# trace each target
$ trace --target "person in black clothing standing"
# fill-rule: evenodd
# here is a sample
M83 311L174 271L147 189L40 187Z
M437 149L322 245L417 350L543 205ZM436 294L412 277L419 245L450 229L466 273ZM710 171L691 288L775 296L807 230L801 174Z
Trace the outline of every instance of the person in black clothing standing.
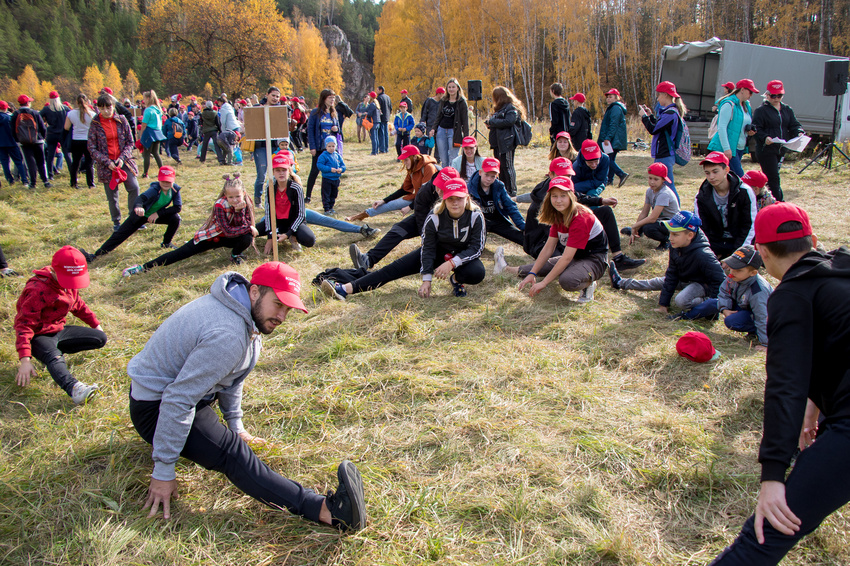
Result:
M54 176L58 172L55 168L54 163L57 146L61 146L62 154L70 169L71 160L67 145L62 143L65 137L65 132L64 128L67 110L63 104L57 91L51 91L48 96L49 100L48 104L39 112L46 125L47 130L45 150L45 160L47 169L48 179L52 181Z
M337 94L335 108L337 113L339 124L339 137L341 142L344 142L343 127L344 121L355 113L345 101ZM342 143L338 148L338 152L342 155Z
M45 187L48 188L52 186L48 179L45 163L44 144L47 130L41 115L33 110L30 105L34 99L22 93L18 98L20 108L12 115L12 130L16 141L20 143L29 176L30 188L34 190L37 176L41 178Z
M551 144L555 142L555 138L558 133L568 131L570 123L570 118L569 103L563 98L563 84L555 82L550 87L550 93L553 99L549 106L550 120L551 122L549 130Z
M515 197L517 193L516 182L516 174L514 168L514 153L517 146L516 133L516 127L526 116L525 108L509 88L502 86L497 86L492 90L493 114L484 123L490 129L489 136L489 142L495 157L499 160L501 168L499 178L504 184L510 197Z
M712 564L719 566L739 565L756 566L777 564L798 541L816 529L824 519L850 501L850 374L850 300L850 249L844 246L828 254L813 250L813 232L807 212L791 203L776 203L761 210L756 218L755 237L757 247L768 273L781 281L768 301L768 334L763 435L758 458L761 465L761 484L755 513L747 519L738 537ZM785 475L799 447L800 451L790 475Z
M379 153L388 153L388 145L389 139L388 128L393 106L390 98L385 92L383 86L377 86L378 94L377 100L380 108L379 139Z
M584 106L586 99L585 95L579 92L569 98L574 104L568 131L570 135L573 146L576 151L579 151L583 142L587 139L592 139L591 128L591 120L589 112Z
M753 112L753 125L757 128L754 135L759 163L762 170L768 178L768 188L776 200L780 202L784 200L779 173L779 164L784 152L784 146L774 142L774 138L789 140L804 133L803 129L796 117L792 108L781 101L785 93L783 82L774 79L767 84L765 102Z

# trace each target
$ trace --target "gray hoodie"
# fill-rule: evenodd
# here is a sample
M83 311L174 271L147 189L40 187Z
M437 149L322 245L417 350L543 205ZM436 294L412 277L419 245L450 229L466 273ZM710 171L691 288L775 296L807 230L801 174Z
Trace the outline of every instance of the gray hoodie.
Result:
M162 401L153 442L154 479L168 481L175 479L175 464L183 448L194 418L195 406L203 400L211 400L217 396L222 414L230 429L237 433L243 432L241 402L243 381L256 364L261 350L261 338L252 318L248 293L250 282L237 272L227 272L218 277L211 286L211 293L186 304L168 318L153 334L142 351L129 362L127 370L132 380L131 397L139 401Z

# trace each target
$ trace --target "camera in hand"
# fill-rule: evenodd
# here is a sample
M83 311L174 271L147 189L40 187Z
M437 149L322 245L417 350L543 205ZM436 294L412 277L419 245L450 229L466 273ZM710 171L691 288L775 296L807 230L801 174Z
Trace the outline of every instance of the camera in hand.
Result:
M757 130L757 128L752 124L748 124L747 126L746 124L744 131L748 133L751 132L755 133Z

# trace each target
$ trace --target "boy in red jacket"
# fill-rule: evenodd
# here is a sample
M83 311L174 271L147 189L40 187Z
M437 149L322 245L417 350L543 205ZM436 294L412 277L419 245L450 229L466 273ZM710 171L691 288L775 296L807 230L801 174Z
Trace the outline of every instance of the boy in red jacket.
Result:
M32 356L44 363L53 379L72 399L75 404L81 404L98 393L99 389L97 384L88 385L75 379L70 373L64 359L64 354L101 348L106 344L107 338L97 318L78 294L78 290L89 286L89 277L86 259L81 252L70 246L65 246L54 254L51 265L34 271L34 276L28 280L17 304L17 312L14 322L16 337L16 347L21 362L15 379L19 386L26 387L37 372L32 362ZM69 311L92 328L65 325L65 320Z

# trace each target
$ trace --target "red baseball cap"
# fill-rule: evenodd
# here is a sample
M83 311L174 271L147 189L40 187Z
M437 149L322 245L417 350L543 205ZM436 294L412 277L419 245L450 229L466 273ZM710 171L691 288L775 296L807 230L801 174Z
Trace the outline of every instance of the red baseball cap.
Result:
M413 156L418 155L421 153L417 146L411 145L407 145L402 148L402 153L398 156L398 160L404 160Z
M459 174L457 170L451 167L442 168L433 181L433 185L442 191L445 187L445 183L453 179L459 178Z
M549 171L555 174L556 177L572 177L575 173L571 161L564 157L557 157L550 162Z
M773 80L769 82L768 81L766 89L769 94L785 94L784 86L781 80Z
M48 95L50 99L54 99L59 98L60 95L59 94L57 91L53 90L54 91L50 91Z
M442 193L442 199L445 200L453 196L468 196L468 190L466 182L458 178L456 179L451 179L445 183Z
M768 180L766 176L762 171L753 170L751 171L747 171L741 179L745 183L751 187L762 188L766 185Z
M586 97L583 93L579 92L570 97L569 96L569 100L574 100L583 103L586 101Z
M404 89L403 89L399 92L404 95L408 94L408 90Z
M436 92L436 94L443 94L446 92L444 87L437 87Z
M585 160L593 160L601 158L602 152L599 146L595 141L588 139L583 142L581 148L581 154L584 156Z
M8 110L9 106L5 101L0 100L0 111L4 111Z
M21 94L17 99L19 105L23 105L28 103L34 101L34 99L25 94Z
M571 139L570 133L563 131L556 134L555 139L565 138L569 140Z
M755 242L762 244L811 236L813 232L809 217L805 210L794 204L786 202L779 202L761 209L758 213L755 220ZM782 223L794 221L802 223L802 229L791 232L778 233L778 229Z
M377 98L377 93L374 91L370 91L369 94L370 98Z
M104 92L110 95L112 95L114 94L112 89L108 87L103 87L102 90L102 92Z
M176 171L170 166L164 166L159 169L157 177L158 181L172 182L173 183L176 177Z
M399 104L399 107L402 107L407 108L407 103L405 101L401 101Z
M552 189L557 188L566 191L574 192L574 187L573 183L571 179L567 177L555 177L549 181L549 186L547 192L551 191Z
M290 169L293 163L290 157L286 153L282 152L278 152L273 156L272 161L272 169L281 168L286 169Z
M679 355L697 363L703 363L716 360L720 357L720 353L716 351L709 337L701 332L689 331L682 336L676 343L676 350Z
M735 85L737 89L746 89L750 91L754 94L756 94L760 92L755 86L753 81L750 79L743 79L738 81Z
M716 164L720 164L729 167L729 159L723 152L715 151L710 153L701 161L700 160L700 165L703 165L707 163Z
M727 82L721 85L722 87L726 88L731 91L735 89L735 84L730 81L731 82Z
M490 157L483 160L480 170L482 173L487 172L493 172L500 173L500 163L498 159Z
M109 188L113 191L117 189L118 185L123 183L127 181L128 176L126 172L121 168L116 167L112 171L109 184Z
M260 285L272 288L278 299L285 305L293 309L301 310L304 314L308 312L300 298L301 283L298 272L283 262L277 262L273 261L262 264L253 271L250 281L252 285Z
M661 178L670 184L672 182L668 175L668 170L665 164L656 162L652 164L648 167L647 173L650 175L656 176Z
M675 86L672 82L668 81L663 81L657 85L655 91L661 93L665 93L669 95L674 98L680 98Z
M607 97L607 95L615 95L620 96L620 92L615 88L613 88L611 89L605 93Z
M476 147L477 145L477 141L475 137L471 136L468 136L463 138L461 145L463 147Z
M68 289L80 289L88 287L90 282L87 263L86 259L79 250L71 246L64 246L55 253L52 258L51 265L56 275L57 280L61 287Z

